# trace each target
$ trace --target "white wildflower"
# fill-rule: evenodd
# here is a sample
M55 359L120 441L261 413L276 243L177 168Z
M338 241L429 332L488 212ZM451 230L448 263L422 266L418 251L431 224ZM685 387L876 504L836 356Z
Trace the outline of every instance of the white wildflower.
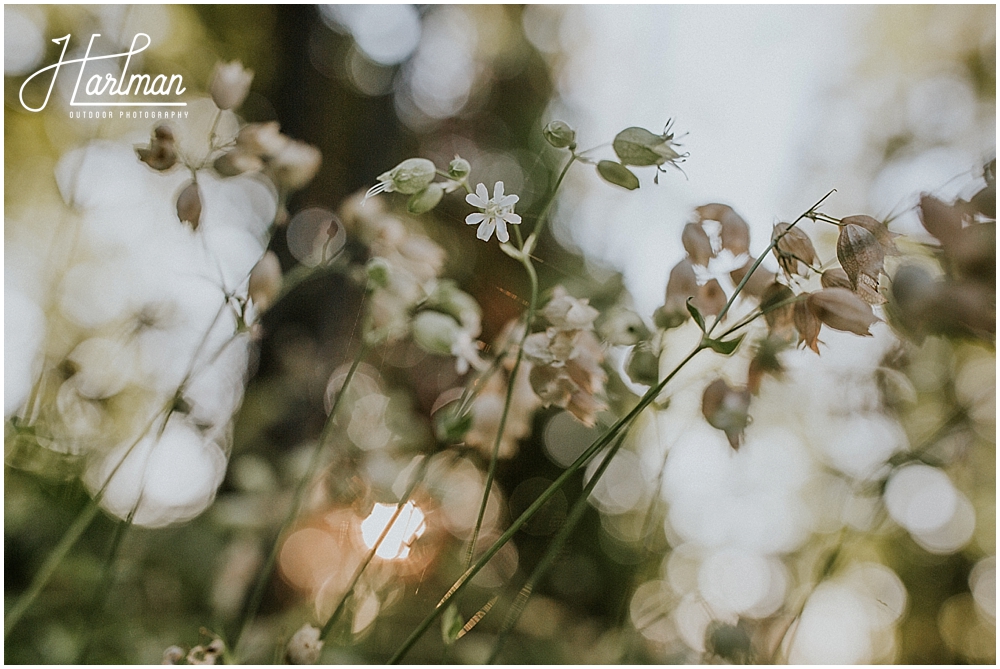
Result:
M479 225L477 237L485 241L489 241L495 229L499 241L504 244L510 240L506 225L511 224L517 225L521 223L521 217L513 212L514 205L518 202L519 196L513 194L504 196L504 185L501 181L495 183L493 199L489 198L488 191L485 185L481 183L476 187L476 193L467 195L466 201L470 204L483 210L482 214L478 212L467 215L466 220L467 225Z

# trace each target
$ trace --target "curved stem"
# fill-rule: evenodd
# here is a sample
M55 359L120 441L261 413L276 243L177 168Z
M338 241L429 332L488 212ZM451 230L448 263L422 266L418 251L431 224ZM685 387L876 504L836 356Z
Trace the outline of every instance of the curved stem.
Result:
M574 152L561 171L553 188L552 193L539 215L536 221L532 234L539 238L544 227L548 213L555 200L560 187L571 166L578 160L578 155Z
M430 613L424 619L389 660L389 664L398 664L417 641L444 610L448 604L514 535L586 463L655 400L663 389L686 364L705 348L700 342L662 381L648 391L639 401L635 407L597 439L527 508L477 561L455 582Z
M524 332L508 382L504 405L494 441L489 464L482 501L480 505L474 530L467 551L465 563L467 568L472 562L475 548L481 529L490 494L495 477L500 445L501 445L511 404L517 376L523 357L523 342L530 334L538 299L538 281L537 274L529 258L522 256L522 262L529 276L531 284L531 294Z
M494 664L506 641L507 637L522 614L532 593L557 558L566 542L583 516L588 506L589 497L624 441L629 429L625 428L620 434L575 502L564 524L552 541L512 604L498 634L491 653L485 664Z
M238 634L232 646L237 657L239 656L240 645L259 608L267 585L276 562L281 542L281 538L297 517L304 498L305 492L319 465L326 444L333 430L336 415L349 385L359 366L369 350L368 344L363 342L345 378L344 383L337 395L312 454L306 472L300 480L294 492L291 507L279 530L267 559L259 575L254 589L240 624Z

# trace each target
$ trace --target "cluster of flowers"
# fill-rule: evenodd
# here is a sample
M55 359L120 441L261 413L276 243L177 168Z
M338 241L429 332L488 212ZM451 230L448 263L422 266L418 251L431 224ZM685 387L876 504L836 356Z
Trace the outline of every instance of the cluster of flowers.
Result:
M318 170L319 151L273 132L269 137L284 149L254 151L262 162L259 169L221 170L211 166L247 146L247 138L263 129L245 126L233 142L218 142L216 129L236 126L237 118L228 110L242 104L253 76L236 63L218 67L211 86L212 99L192 102L192 122L180 138L170 126L157 126L147 147L108 141L94 142L66 154L56 167L56 181L68 209L63 215L70 220L54 243L65 264L47 268L49 291L31 300L25 291L7 289L19 310L30 316L8 342L6 358L18 366L7 387L6 413L33 445L69 456L82 467L82 479L108 512L139 525L160 526L192 518L209 506L226 470L231 417L240 405L254 319L280 288L280 269L273 254L265 255L281 192L302 186Z

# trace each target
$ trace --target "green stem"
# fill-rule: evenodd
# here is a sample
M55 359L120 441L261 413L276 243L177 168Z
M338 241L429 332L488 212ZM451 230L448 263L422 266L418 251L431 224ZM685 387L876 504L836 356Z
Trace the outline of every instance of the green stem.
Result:
M430 461L430 456L424 456L408 487L399 500L396 508L389 521L376 540L355 572L348 588L343 595L334 611L322 629L320 639L325 640L344 609L355 589L362 575L373 559L378 549L394 525L417 485L422 480Z
M546 219L548 213L556 199L556 195L562 183L570 168L578 159L578 155L574 152L561 171L553 188L552 194L537 218L533 232L536 238L540 238Z
M714 320L711 327L707 330L706 335L708 338L714 330L726 315L736 298L742 291L744 287L763 260L786 234L792 230L801 220L808 217L812 213L831 195L836 192L836 188L830 191L793 221L786 230L773 239L764 251L759 255L750 269L739 283L723 308Z
M524 332L508 382L504 406L499 423L491 454L483 496L473 533L467 551L465 563L467 568L472 562L475 548L482 526L490 494L495 477L499 454L499 449L502 441L511 404L517 376L523 357L523 342L530 334L538 298L538 279L530 258L522 256L522 262L529 276L531 287L531 295L526 320Z
M617 440L609 450L574 504L564 524L552 541L541 559L520 591L516 599L511 606L498 635L486 664L494 664L506 641L507 637L522 614L532 593L557 558L566 542L583 516L589 504L589 497L624 441L628 433L628 428L622 431Z
M369 348L368 343L363 343L346 375L343 386L338 392L311 457L306 472L299 482L294 492L291 506L287 515L279 530L263 568L260 573L239 627L239 632L232 646L237 657L239 657L240 645L261 604L266 587L276 563L281 543L281 538L297 517L304 498L307 487L318 467L326 444L333 430L336 415L350 383Z
M655 400L663 389L688 362L705 348L700 342L665 378L642 397L633 409L598 438L524 511L483 555L455 582L430 613L424 619L389 660L389 664L398 664L417 641L444 610L448 604L514 535L578 471L598 452L614 439L618 432L633 421L637 416Z

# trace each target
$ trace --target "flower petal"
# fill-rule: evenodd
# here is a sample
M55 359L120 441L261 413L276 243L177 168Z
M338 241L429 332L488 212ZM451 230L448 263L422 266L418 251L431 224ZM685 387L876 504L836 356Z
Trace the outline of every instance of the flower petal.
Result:
M505 220L501 217L496 218L496 230L497 238L501 243L505 243L509 241L509 236L506 225Z
M497 203L499 207L513 207L519 200L519 196L515 194L511 194L501 198Z
M507 223L516 225L520 224L522 220L520 216L512 212L508 212L500 215L500 217Z
M483 183L479 183L476 189L476 193L479 197L485 204L489 199L489 195L487 187Z
M487 201L480 198L477 194L466 194L466 202L473 206L481 209L485 209L487 205Z
M476 225L482 223L486 218L484 214L476 212L468 215L465 220L466 224L471 225Z
M477 238L486 241L490 239L496 226L495 220L491 219L486 219L480 226L477 232Z
M498 202L504 197L504 184L501 180L495 183L494 190L494 200Z

